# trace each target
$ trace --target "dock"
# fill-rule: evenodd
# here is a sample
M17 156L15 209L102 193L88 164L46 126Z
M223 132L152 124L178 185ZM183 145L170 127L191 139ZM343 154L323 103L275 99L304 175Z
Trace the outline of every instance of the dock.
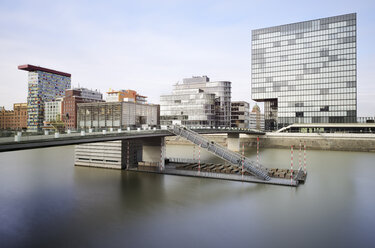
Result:
M298 174L301 170L293 171L293 180L290 179L291 175L291 171L288 169L266 169L269 176L270 176L270 180L262 180L247 171L242 171L239 167L227 164L220 164L204 163L200 164L194 163L183 163L171 162L166 164L164 170L162 170L156 166L142 164L137 167L127 169L131 171L162 174L167 175L185 176L203 178L217 179L251 183L258 183L278 185L291 186L295 187L305 182L307 174L303 173Z

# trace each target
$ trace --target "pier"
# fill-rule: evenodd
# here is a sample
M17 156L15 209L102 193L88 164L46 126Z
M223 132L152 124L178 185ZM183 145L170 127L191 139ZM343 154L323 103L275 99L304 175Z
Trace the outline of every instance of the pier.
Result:
M155 173L169 175L188 176L246 182L292 186L296 186L305 181L307 173L301 167L294 171L283 169L269 169L262 165L257 161L252 161L244 156L212 141L197 132L182 126L174 125L167 130L172 134L179 136L188 140L199 148L199 156L198 160L188 161L184 161L178 158L165 158L165 137L142 137L142 139L122 140L107 142L92 143L77 145L75 152L75 165L119 169L126 169L131 171ZM204 149L227 162L227 164L213 164L201 163L200 158L200 149ZM232 149L234 143L238 142L234 150L238 151L237 146L239 147L239 138L235 141L232 135L230 144Z

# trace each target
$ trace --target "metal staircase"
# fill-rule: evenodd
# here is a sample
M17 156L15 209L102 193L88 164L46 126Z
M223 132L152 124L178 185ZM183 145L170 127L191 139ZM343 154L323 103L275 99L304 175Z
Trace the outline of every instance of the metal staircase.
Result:
M263 180L269 181L270 179L267 172L264 167L261 166L245 157L245 158L239 154L229 150L222 146L207 139L201 135L187 128L182 126L175 125L168 129L172 133L176 135L180 136L205 149L223 159L240 168L242 167L242 160L243 162L243 166L246 171Z

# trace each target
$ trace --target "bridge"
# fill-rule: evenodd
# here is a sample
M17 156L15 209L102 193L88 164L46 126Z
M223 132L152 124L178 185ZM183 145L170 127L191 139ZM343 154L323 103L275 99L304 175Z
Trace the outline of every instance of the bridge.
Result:
M147 128L141 129L140 128L133 130L129 129L125 130L101 130L97 132L89 131L90 132L83 131L72 133L72 132L64 134L56 133L52 135L33 135L31 133L24 137L20 132L13 137L0 138L0 152L4 152L11 151L52 147L59 146L76 145L88 143L105 142L109 141L128 140L151 138L174 136L175 134L166 129ZM237 150L237 145L239 134L244 134L263 135L266 133L259 131L250 129L230 128L222 128L218 129L210 128L198 127L193 129L200 134L227 134L230 141L232 141L235 150Z
M188 129L188 128L176 125L165 129L150 128L133 130L104 130L100 132L84 131L77 133L46 135L34 135L28 136L16 135L13 140L6 138L0 138L0 152L70 145L76 145L75 152L75 165L119 169L175 175L211 178L249 182L265 183L281 185L296 186L305 180L306 175L301 168L295 171L283 171L276 169L271 170L235 152L239 151L240 143L239 134L263 135L265 133L250 129L224 128L219 129L203 128ZM203 149L219 157L229 164L208 166L200 163L169 163L165 155L165 136L179 136L189 141L200 149ZM222 146L206 138L201 134L227 134L227 147Z

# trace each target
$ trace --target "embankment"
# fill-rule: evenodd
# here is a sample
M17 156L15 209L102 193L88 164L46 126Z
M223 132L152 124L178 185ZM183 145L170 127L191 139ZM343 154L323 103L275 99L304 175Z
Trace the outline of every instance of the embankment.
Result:
M375 134L368 134L328 133L267 133L264 135L259 136L261 148L289 148L292 146L299 147L300 142L304 143L305 142L308 149L321 150L344 151L369 152L375 152ZM256 147L257 136L241 134L240 142L248 146ZM224 134L220 134L216 135L204 135L208 138L222 145L226 145L227 141L227 136ZM190 142L178 137L168 137L167 144L171 144L175 145L182 144L191 144Z

